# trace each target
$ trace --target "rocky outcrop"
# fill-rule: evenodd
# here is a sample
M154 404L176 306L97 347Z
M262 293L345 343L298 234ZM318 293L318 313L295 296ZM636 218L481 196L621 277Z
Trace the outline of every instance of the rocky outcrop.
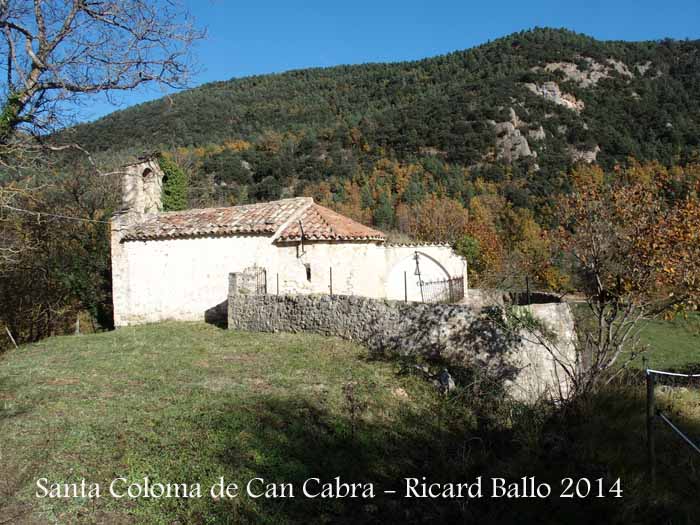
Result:
M613 70L617 72L621 76L630 78L634 78L634 74L633 74L625 63L621 61L613 59L609 59L605 62L611 66Z
M596 85L600 80L613 77L613 71L620 76L632 78L635 76L624 62L614 59L608 59L603 63L598 62L590 57L578 56L580 60L584 61L586 65L582 69L577 63L571 62L554 62L546 64L544 68L538 67L532 68L532 71L539 71L543 70L550 73L560 71L565 75L566 80L574 82L583 88L587 88Z
M418 148L422 155L446 158L448 157L448 153L444 150L435 147L429 146L423 146Z
M565 107L579 113L584 109L585 105L583 101L579 100L572 94L562 92L559 86L556 82L549 81L541 84L529 83L525 83L524 86L533 93L546 99L554 103Z
M545 139L546 138L546 134L544 129L542 125L541 125L536 129L530 129L528 132L528 137L534 140L540 141Z
M503 160L509 163L520 158L533 156L533 153L526 138L522 135L520 131L509 122L496 123L498 156L498 160Z
M608 71L606 67L591 59L588 64L587 69L581 70L577 64L572 62L557 62L547 64L544 68L545 71L550 72L560 71L565 74L566 79L577 83L582 87L589 87L597 84L599 80L609 77ZM538 70L541 68L533 68Z
M635 65L635 67L639 73L640 75L644 75L651 67L653 62L649 61L644 62L646 63L639 63Z
M580 149L573 147L573 146L569 148L569 153L571 158L574 163L579 162L584 162L589 164L595 162L598 154L601 150L600 146L596 145L593 149L589 150Z
M518 128L524 124L518 117L513 108L510 108L510 120L505 122L498 122L490 121L494 127L497 136L496 140L497 154L497 159L510 163L515 160L527 157L537 157L536 152L533 152L526 138Z

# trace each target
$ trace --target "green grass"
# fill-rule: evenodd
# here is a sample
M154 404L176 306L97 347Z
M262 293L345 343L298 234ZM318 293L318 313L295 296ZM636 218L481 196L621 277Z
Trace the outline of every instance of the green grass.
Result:
M214 503L210 498L184 501L174 499L119 501L107 497L91 501L38 499L32 496L36 477L71 483L82 478L102 484L120 475L135 481L147 476L154 481L200 483L207 488L222 476L236 483L257 476L279 481L343 475L350 479L389 478L416 458L407 456L386 460L408 431L415 442L440 434L425 417L440 412L432 387L411 377L397 378L394 365L367 361L365 350L345 341L305 335L265 335L227 332L203 324L172 324L123 329L110 333L73 337L58 337L11 352L0 363L0 472L10 473L5 483L12 485L13 511L38 519L63 523L76 520L154 523L227 521L273 522L304 517L296 502L263 501L246 498ZM356 383L357 405L368 404L361 413L362 427L356 430L342 385ZM332 503L315 505L318 517L329 522L341 506Z
M647 359L650 367L665 370L679 368L690 365L700 365L700 314L691 314L686 317L681 317L668 321L658 320L646 321L640 335L642 342L648 345Z
M666 370L700 367L700 313L690 313L684 316L680 315L671 320L642 320L639 335L639 342L644 349L644 353L633 360L631 364L633 368L642 369L646 363L650 368ZM572 305L573 311L579 322L584 323L592 323L588 307L581 303ZM594 325L588 325L591 331ZM626 358L619 361L626 362Z
M549 407L526 407L495 398L475 399L468 388L448 397L439 396L432 385L416 377L397 374L397 363L369 359L365 350L347 341L310 335L254 334L225 331L203 324L168 323L75 337L55 337L0 356L0 523L427 523L431 522L534 523L687 523L695 515L699 464L671 433L659 431L658 454L663 477L652 497L645 483L644 389L638 382L615 386L568 411L558 412ZM412 500L380 494L374 499L304 499L299 492L302 482L311 477L376 483L378 488L401 488L402 477L425 476L432 481L468 481L479 475L505 477L534 476L557 487L562 476L622 479L624 499L546 500ZM146 476L153 482L201 483L202 499L114 499L105 494L109 481L120 476L138 482ZM211 499L206 492L220 477L243 484L252 477L295 484L294 499ZM96 499L51 499L34 497L36 479L42 477L55 482L76 482L83 478L103 485L103 497ZM660 391L660 401L691 434L700 436L697 391Z

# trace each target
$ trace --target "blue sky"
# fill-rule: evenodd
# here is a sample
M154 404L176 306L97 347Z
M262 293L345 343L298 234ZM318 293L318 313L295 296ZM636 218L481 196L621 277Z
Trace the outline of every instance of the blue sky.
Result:
M627 40L652 40L666 37L700 39L700 0L586 0L575 2L548 0L446 1L442 0L340 1L329 0L240 2L232 0L182 0L200 25L208 30L208 38L198 44L195 51L201 71L193 79L192 86L216 80L316 66L417 59L471 47L513 32L538 26L564 27L602 39ZM93 119L116 109L162 96L165 92L159 89L145 89L120 97L120 107L111 106L101 96L82 110L82 118Z

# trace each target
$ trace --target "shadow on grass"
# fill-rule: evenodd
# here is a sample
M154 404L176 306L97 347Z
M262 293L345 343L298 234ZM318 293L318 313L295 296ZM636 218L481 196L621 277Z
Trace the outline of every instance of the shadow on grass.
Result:
M222 329L228 329L228 300L226 300L206 310L204 314L204 319L206 323Z
M518 375L510 356L520 341L487 313L467 320L463 330L441 331L445 320L428 311L412 310L413 316L400 334L389 338L369 331L364 342L373 350L372 358L414 364L416 356L439 368L447 363L460 388L446 397L438 411L406 410L389 420L365 416L360 404L354 409L348 406L340 416L319 400L260 397L253 403L254 422L241 431L238 409L205 418L211 432L224 433L225 451L217 458L224 471L246 472L243 481L257 476L271 483L292 483L295 498L207 502L202 515L224 520L234 515L239 522L304 523L562 523L691 523L695 515L694 495L700 489L699 462L667 434L660 439L658 454L665 473L655 493L650 492L647 484L643 387L637 379L612 387L563 413L548 406L527 407L505 401L503 384ZM406 477L433 483L469 483L482 476L484 498L405 498ZM302 494L303 481L313 477L333 484L336 477L346 483L374 483L375 498L309 499ZM586 479L595 487L600 478L604 497L560 498L563 478ZM519 498L491 498L491 478L505 478L516 487ZM522 481L523 476L552 487L550 497L534 498ZM609 490L620 477L623 498L613 498ZM698 422L686 421L691 432ZM396 490L396 495L384 494L384 490Z
M630 419L610 425L608 417L593 417L610 398L602 397L574 413L544 416L542 410L514 407L513 426L483 429L471 425L449 403L431 415L408 411L390 422L330 413L324 405L294 399L261 398L255 403L256 424L248 426L243 436L237 428L239 415L227 412L207 421L210 430L225 432L227 446L217 459L224 470L248 473L240 482L257 476L270 483L292 483L295 498L208 502L203 514L223 521L235 514L239 522L302 523L475 523L563 523L581 524L596 523L690 523L691 509L686 500L700 487L697 474L672 470L673 482L666 480L657 500L650 501L643 476L646 464L641 460L644 443L638 438L644 417L634 419L639 428L630 430ZM482 499L452 498L405 498L405 478L417 478L432 483L469 483L482 475L484 495ZM336 476L346 483L374 483L375 499L307 499L302 492L303 481L313 477L333 484ZM491 477L502 477L516 483L524 476L535 476L537 483L549 483L553 491L551 497L491 498ZM559 497L563 477L603 479L606 497L568 500ZM622 412L640 408L639 397L617 398L610 409ZM613 499L607 490L618 477L622 478L623 499ZM683 455L664 445L659 448L671 462ZM383 490L396 490L396 495L384 494Z
M666 371L676 373L686 374L693 375L700 375L700 362L693 363L687 363L681 366L669 367ZM697 388L700 387L700 377L696 378L684 379L678 379L673 382L680 385L684 383L691 387Z
M376 391L359 381L334 404L330 396L294 398L259 394L242 400L225 394L187 413L180 412L149 422L173 437L150 435L139 428L121 453L129 457L137 479L144 475L166 481L225 479L243 487L251 478L262 478L268 483L292 483L295 498L275 499L241 497L234 499L137 500L130 511L121 500L99 512L133 512L134 522L225 523L516 523L521 524L694 523L700 464L672 435L660 431L657 452L660 476L657 491L650 495L645 479L644 392L642 384L617 384L564 413L545 406L528 407L503 401L502 421L491 420L488 424L473 416L471 393L459 390L427 408L410 398L386 415L373 397ZM469 483L482 476L484 498L405 498L405 478L413 477L431 483ZM345 483L374 483L375 498L305 498L301 488L309 477L332 483L337 476ZM561 478L602 480L606 490L619 476L624 498L613 498L561 499ZM502 477L515 484L524 476L534 476L537 483L550 483L553 495L542 499L528 497L521 489L520 498L491 498L491 477ZM4 511L28 512L18 499L13 501L13 492L32 480L6 477L0 483ZM686 421L693 432L699 422ZM16 472L26 472L26 465L17 465ZM104 427L105 437L116 429ZM384 494L383 490L397 490L396 495ZM34 477L40 470L30 469Z

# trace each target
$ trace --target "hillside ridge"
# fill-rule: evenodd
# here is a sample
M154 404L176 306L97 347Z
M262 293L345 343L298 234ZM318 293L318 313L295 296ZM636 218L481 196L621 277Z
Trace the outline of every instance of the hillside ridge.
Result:
M386 159L404 164L418 163L431 172L449 195L467 204L468 195L451 189L450 172L460 168L488 182L516 181L521 201L566 190L566 173L576 162L598 163L609 169L632 158L669 165L698 159L700 147L700 41L601 41L568 30L541 28L516 33L464 50L413 61L313 68L214 82L164 98L134 106L64 132L62 136L93 151L126 156L148 149L194 152L194 170L204 186L214 186L215 202L229 202L232 191L238 203L302 194L308 186L324 181L334 187L352 178L366 178L378 161Z

